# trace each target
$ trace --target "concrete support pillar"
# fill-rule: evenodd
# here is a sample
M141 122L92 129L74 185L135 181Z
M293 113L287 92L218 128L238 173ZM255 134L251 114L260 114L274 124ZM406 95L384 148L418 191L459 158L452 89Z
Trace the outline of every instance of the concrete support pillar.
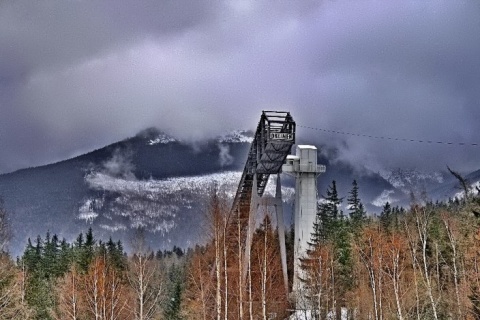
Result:
M276 190L275 201L275 208L277 221L279 241L280 248L282 269L284 281L285 292L288 296L289 291L288 284L287 264L286 255L285 232L283 210L283 204L281 190L281 184L280 173L278 173L277 176Z
M245 279L247 274L250 262L251 256L251 249L253 234L255 230L256 221L256 217L258 209L260 202L260 198L256 192L257 188L257 179L255 174L254 177L252 191L251 200L247 231L247 236L246 240L245 249L243 269L243 279Z
M282 270L284 282L285 293L287 296L289 292L288 283L288 278L286 254L285 236L285 232L283 210L283 204L281 190L281 183L280 174L277 174L276 191L275 197L258 197L257 192L252 193L247 234L246 244L243 265L243 279L245 279L247 275L249 262L251 258L251 248L253 236L256 227L257 219L264 218L258 216L259 209L261 206L265 214L268 212L267 207L274 207L275 211L278 230L281 259ZM256 190L257 183L256 178L254 178L252 190Z
M282 172L295 176L295 202L294 215L295 223L294 230L295 234L294 247L294 267L293 294L295 298L297 308L308 309L306 304L304 283L300 280L305 278L300 259L306 257L312 233L316 215L317 203L317 177L321 172L325 172L325 166L317 166L317 147L308 145L298 145L296 151L296 155L287 156L286 162L282 168Z

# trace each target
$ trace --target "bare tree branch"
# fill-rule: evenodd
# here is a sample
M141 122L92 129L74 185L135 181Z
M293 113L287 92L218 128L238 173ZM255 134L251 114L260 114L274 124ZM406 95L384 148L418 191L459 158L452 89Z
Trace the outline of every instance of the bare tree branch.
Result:
M471 187L467 180L457 172L453 170L447 165L447 168L450 173L458 180L464 192L465 196L465 201L467 201L469 197L470 193Z

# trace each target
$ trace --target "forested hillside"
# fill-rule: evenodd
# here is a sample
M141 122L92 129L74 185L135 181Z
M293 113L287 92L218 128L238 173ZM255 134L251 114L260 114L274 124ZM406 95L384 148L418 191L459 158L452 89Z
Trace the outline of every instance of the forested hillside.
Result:
M139 229L131 240L132 253L126 255L121 241L97 239L91 229L79 235L72 244L49 233L27 240L23 255L14 262L4 250L0 262L0 319L250 319L285 319L293 310L292 298L284 290L280 261L277 232L274 221L267 210L260 219L253 241L251 264L244 270L241 262L244 252L244 218L231 213L227 197L212 188L206 211L205 246L197 246L186 251L176 247L168 251L152 251L146 243L143 230ZM343 312L356 319L446 319L478 319L480 315L480 197L472 193L460 199L436 203L412 197L411 206L407 209L385 205L379 216L368 216L359 197L359 186L354 182L348 195L340 198L333 180L324 198L319 203L310 249L301 262L305 275L303 296L319 318L324 319ZM3 208L0 215L2 249L10 236L6 212ZM290 282L292 278L293 235L289 230L286 237Z

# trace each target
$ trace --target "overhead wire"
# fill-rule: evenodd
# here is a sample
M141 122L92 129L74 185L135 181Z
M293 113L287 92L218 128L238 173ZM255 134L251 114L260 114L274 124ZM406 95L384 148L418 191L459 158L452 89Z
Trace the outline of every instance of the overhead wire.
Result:
M349 132L333 130L308 126L301 125L297 124L296 126L299 127L329 133L345 135L368 138L372 139L385 140L397 141L406 142L425 143L432 144L453 145L464 146L472 146L476 147L480 145L479 143L455 142L427 140L425 139L414 139L394 137L384 136L379 136L364 134Z

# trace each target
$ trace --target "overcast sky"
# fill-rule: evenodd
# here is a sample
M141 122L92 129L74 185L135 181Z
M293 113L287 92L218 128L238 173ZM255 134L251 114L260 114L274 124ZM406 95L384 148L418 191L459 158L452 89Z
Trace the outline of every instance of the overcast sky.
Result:
M0 1L0 173L65 159L136 134L140 130L153 126L186 140L211 136L233 129L255 129L262 110L289 110L299 125L371 135L452 142L480 143L480 4L479 0L417 1L346 1L280 1L154 0L48 1ZM480 168L480 146L456 146L386 141L326 133L299 127L298 135L302 140L339 147L337 157L374 170L392 167L418 167L422 169L444 169L446 164L459 170L467 171Z

